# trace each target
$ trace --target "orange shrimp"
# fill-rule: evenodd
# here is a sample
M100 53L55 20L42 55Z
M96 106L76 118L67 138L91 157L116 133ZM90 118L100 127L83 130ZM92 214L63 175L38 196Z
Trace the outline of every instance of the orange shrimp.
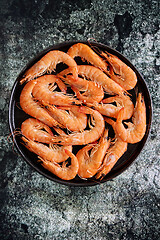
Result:
M55 119L51 117L47 110L40 106L38 102L35 101L32 95L32 91L37 82L36 80L32 80L26 84L22 90L21 94L20 95L20 105L23 111L30 115L31 116L41 121L51 127L54 126L61 126Z
M89 123L90 129L91 130L85 130L82 132L73 133L68 135L62 136L53 137L52 142L55 143L63 145L81 145L91 143L99 139L103 132L105 127L104 120L101 114L97 111L87 107L83 106L81 106L79 111L82 113L89 114L91 115L91 123L95 126L91 126Z
M45 159L41 158L42 164L43 167L54 174L60 178L64 180L70 180L75 178L77 174L79 166L78 160L76 156L73 153L66 149L65 152L71 159L71 165L67 167L65 162L62 163L62 166L61 166L57 163L55 163L48 161Z
M75 79L77 79L78 76L77 65L73 58L68 55L67 53L57 50L54 50L49 52L45 55L36 63L28 70L26 72L24 77L20 82L21 84L26 81L29 81L44 74L44 73L48 72L50 73L55 70L57 64L62 62L69 66L70 70L72 73Z
M103 100L102 99L102 103L87 104L87 106L92 107L92 108L97 110L98 111L103 115L110 117L117 118L117 116L121 108L124 107L124 112L123 119L130 119L133 114L134 106L130 98L130 97L122 95L120 96L115 96L107 98ZM109 103L114 103L115 101L116 105L116 106Z
M66 148L67 149L70 151L72 151L72 146L61 146L50 144L49 143L49 147L41 143L37 142L34 141L25 137L22 137L23 143L24 141L24 146L30 151L36 154L37 154L40 159L42 158L48 161L55 163L55 162L58 163L62 162L68 159L68 155L65 152Z
M65 105L78 104L82 103L78 100L77 100L72 96L62 92L54 91L56 88L55 82L60 88L63 82L57 76L53 75L45 75L40 77L37 79L37 82L34 87L32 91L33 96L38 100L42 103L42 99L45 104L60 105ZM65 88L61 89L64 90L64 89Z
M103 162L96 175L96 179L100 179L99 178L102 180L106 174L108 174L110 171L114 166L123 154L127 151L127 147L128 143L123 141L118 135L116 131L116 122L111 119L104 117L105 121L110 124L115 132L115 139L114 143L108 150Z
M96 174L99 168L102 163L103 159L110 144L110 141L107 140L108 136L108 130L105 130L104 133L100 139L99 143L95 144L90 144L79 150L76 156L79 162L79 166L78 175L82 178L90 178ZM89 151L92 149L92 150L89 157Z
M116 82L126 90L130 90L134 88L137 83L137 77L134 71L127 65L118 58L118 57L107 52L103 52L102 55L108 61L111 66L109 73L111 78L112 79Z
M61 125L71 131L81 131L85 129L87 125L87 115L79 111L80 107L75 105L71 106L62 106L57 108L57 107L49 105L47 105L47 108L48 110L56 121L60 123ZM70 112L67 112L68 111Z
M102 70L106 70L107 66L106 62L91 49L88 45L81 43L77 43L70 47L67 53L73 58L78 57L78 56L82 58L82 60L85 60L90 63L94 66L100 68Z
M69 69L66 69L61 72L60 72L59 76L67 83L70 85L71 85L72 90L76 93L77 98L81 100L85 103L85 102L94 103L96 100L96 102L100 102L103 98L104 97L104 93L103 89L100 85L95 82L86 80L85 78L81 78L79 77L76 81L73 77L73 76L67 74L71 74L70 73ZM79 70L79 65L78 68ZM64 76L66 77L63 77Z
M38 120L33 118L30 118L26 120L21 124L21 131L22 135L31 140L40 142L45 143L51 143L53 136L54 136L50 128L45 124Z
M124 120L123 114L124 116L124 108L121 109L117 117L116 126L116 130L119 136L122 140L127 142L130 143L136 143L140 141L141 141L145 134L146 128L146 109L144 99L141 93L139 93L137 98L136 105L134 110L132 119L133 123L129 122L125 122L125 123L128 127L127 130L124 126L122 122L123 118Z
M88 79L89 79L95 82L101 86L102 86L106 93L114 95L112 94L122 95L122 94L127 91L125 90L118 84L110 78L104 73L99 69L93 66L87 65L79 65L78 68L78 74L82 76L84 76Z

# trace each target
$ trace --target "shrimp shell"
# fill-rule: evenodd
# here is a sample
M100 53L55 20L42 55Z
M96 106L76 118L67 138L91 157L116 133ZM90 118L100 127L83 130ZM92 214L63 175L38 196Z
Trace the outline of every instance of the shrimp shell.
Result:
M123 141L119 136L117 133L116 128L116 122L111 119L104 117L105 121L110 124L115 132L115 137L114 144L110 146L110 148L108 150L103 162L96 175L96 179L100 179L99 178L102 180L106 174L108 174L120 158L127 150L127 147L128 143Z
M48 161L55 163L55 162L58 163L62 162L68 159L68 155L65 152L66 148L67 149L70 151L72 151L72 146L65 146L51 145L50 143L49 147L41 143L33 141L33 140L25 138L27 137L22 137L23 143L24 141L24 146L30 151L38 155L38 157L42 158Z
M51 130L48 126L37 119L32 118L28 118L28 119L24 121L21 125L21 131L22 135L26 137L28 139L39 142L46 143L51 143L53 136L54 136Z
M99 139L103 132L105 127L104 120L101 114L97 111L87 107L83 106L79 110L81 113L90 114L92 118L92 123L94 118L94 126L89 130L85 130L82 132L73 133L65 136L61 136L53 137L52 142L53 143L57 143L64 145L81 145L91 143Z
M70 151L66 149L65 152L71 159L71 165L68 167L67 167L65 162L62 163L62 166L59 165L59 164L48 161L42 158L41 157L42 165L43 167L54 174L60 178L64 180L70 180L75 178L78 172L79 165L77 157L71 152Z
M102 70L106 70L107 66L106 62L91 49L88 45L81 43L77 43L70 47L67 53L73 58L74 58L78 56L82 58L82 60L88 60L86 61L92 64L92 65L101 69Z
M58 83L56 84L61 87L62 84L60 79L57 76L53 75L45 75L40 77L37 79L37 82L34 87L32 91L33 96L38 100L41 102L43 101L45 104L58 105L65 105L76 104L80 104L81 102L77 100L73 97L62 92L54 91L51 90L54 89L54 83Z
M137 77L134 71L127 65L118 58L118 57L107 52L100 54L109 62L111 66L109 74L110 74L111 79L112 79L116 82L126 90L130 90L134 88L137 83Z
M123 124L122 121L124 119L123 114L124 116L124 108L121 109L117 117L116 126L116 130L119 136L122 140L127 142L130 143L136 143L140 141L141 141L145 134L146 130L146 109L144 99L141 93L139 93L137 99L136 104L133 115L132 119L133 123L129 122L125 122L126 125L128 125L128 128L126 129Z
M117 118L117 116L121 108L124 107L124 112L123 119L130 119L133 114L134 106L129 96L126 96L123 95L119 96L115 96L107 98L102 100L102 103L97 103L91 104L87 103L87 106L92 107L92 108L97 110L98 111L103 115L110 117ZM111 103L116 102L116 106L111 104Z
M49 52L45 55L36 63L28 70L26 71L25 76L20 82L21 84L26 81L29 81L46 73L46 72L50 73L55 70L57 64L62 62L69 66L70 70L72 73L75 79L77 79L78 76L77 65L73 58L68 55L67 53L57 50L54 50Z
M106 93L114 95L112 94L122 95L122 94L127 91L125 90L118 84L110 78L104 73L99 69L93 66L85 65L79 65L78 68L78 74L79 74L86 77L91 80L95 82L101 86L102 86Z
M32 91L37 82L37 80L32 80L26 84L22 90L21 94L20 95L20 105L23 111L33 117L41 121L51 127L54 126L61 126L61 124L60 124L53 118L51 116L47 111L47 110L42 107L41 107L39 103L35 101L32 95Z
M57 107L49 105L47 105L47 108L48 110L56 121L60 123L63 127L64 128L66 128L71 131L81 131L85 129L87 125L87 115L83 113L80 112L80 107L75 105L69 106L61 106L57 108ZM67 112L68 111L70 112Z
M105 130L103 135L100 139L99 143L95 144L90 144L79 150L76 156L79 162L79 166L78 175L82 178L90 178L96 174L97 172L97 171L102 163L103 159L110 144L110 141L107 140L108 136L108 130ZM89 150L90 150L92 149L90 156L89 155Z

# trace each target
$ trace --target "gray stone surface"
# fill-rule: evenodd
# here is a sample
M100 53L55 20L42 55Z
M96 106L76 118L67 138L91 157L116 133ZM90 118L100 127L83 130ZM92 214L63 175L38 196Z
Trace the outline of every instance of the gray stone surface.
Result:
M0 45L1 49L0 58L1 62L0 69L0 111L1 115L0 132L0 239L16 240L25 239L44 239L48 240L75 239L117 240L119 239L128 240L132 239L137 240L157 240L160 234L159 225L159 198L160 194L159 161L160 149L159 142L159 88L158 84L159 78L158 72L160 63L159 54L159 18L158 1L136 0L129 1L123 0L98 1L94 0L70 1L32 0L0 0ZM151 134L142 152L133 164L123 173L113 180L97 186L79 188L63 186L46 179L34 171L31 167L26 164L22 158L13 152L13 142L6 140L9 134L8 119L8 104L12 86L17 76L27 62L39 52L49 46L67 40L85 40L89 38L93 38L118 50L132 61L143 75L150 91L153 103L153 120Z

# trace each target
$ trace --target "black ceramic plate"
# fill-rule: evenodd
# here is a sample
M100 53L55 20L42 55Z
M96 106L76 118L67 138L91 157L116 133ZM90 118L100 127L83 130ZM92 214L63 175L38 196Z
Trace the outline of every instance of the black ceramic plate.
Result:
M93 178L86 180L81 180L78 176L74 179L69 181L62 180L57 177L42 167L40 163L37 160L37 156L26 149L21 143L20 137L15 137L15 145L18 151L23 157L26 161L29 164L37 171L44 176L56 182L67 185L80 186L90 186L105 182L115 177L120 174L130 166L133 161L134 161L141 151L148 137L151 124L152 111L151 108L151 99L145 82L142 76L132 64L121 54L115 50L109 47L102 44L92 42L91 45L97 47L101 50L106 51L117 56L124 62L134 70L137 75L138 81L137 85L138 91L143 93L144 98L146 106L146 110L147 126L145 135L141 142L134 144L128 144L128 148L126 152L118 161L114 167L105 177L101 182ZM69 47L78 42L82 42L89 45L89 42L79 41L72 42L67 42L56 45L50 47L38 54L35 58L31 60L28 64L21 72L17 78L15 82L11 93L9 109L9 123L11 132L13 133L15 129L20 128L22 122L29 117L29 116L22 111L19 106L19 99L20 95L23 85L20 85L19 82L22 77L27 69L28 69L35 63L43 56L48 52L52 50L60 50L66 52L69 48ZM135 104L135 90L131 90L130 92L133 97L132 99Z

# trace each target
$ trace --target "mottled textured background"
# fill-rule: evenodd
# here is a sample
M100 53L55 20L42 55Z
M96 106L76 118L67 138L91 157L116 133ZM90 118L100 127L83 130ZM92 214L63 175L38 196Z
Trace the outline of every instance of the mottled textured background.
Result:
M41 239L52 240L69 239L126 240L130 239L139 240L157 240L160 234L159 225L159 198L160 194L159 161L160 149L159 142L159 102L158 73L160 62L158 49L160 36L158 19L160 19L158 1L142 0L109 0L105 1L93 0L60 1L42 0L0 0L0 58L1 62L0 69L0 111L1 115L0 132L0 239L13 240ZM97 186L79 188L63 186L46 179L31 168L22 158L13 152L12 142L6 140L9 133L8 120L8 104L12 86L17 76L27 62L39 52L49 46L67 40L86 40L89 38L93 38L118 50L127 57L137 67L144 77L150 91L153 103L153 120L151 133L146 145L138 158L125 172L113 180Z

